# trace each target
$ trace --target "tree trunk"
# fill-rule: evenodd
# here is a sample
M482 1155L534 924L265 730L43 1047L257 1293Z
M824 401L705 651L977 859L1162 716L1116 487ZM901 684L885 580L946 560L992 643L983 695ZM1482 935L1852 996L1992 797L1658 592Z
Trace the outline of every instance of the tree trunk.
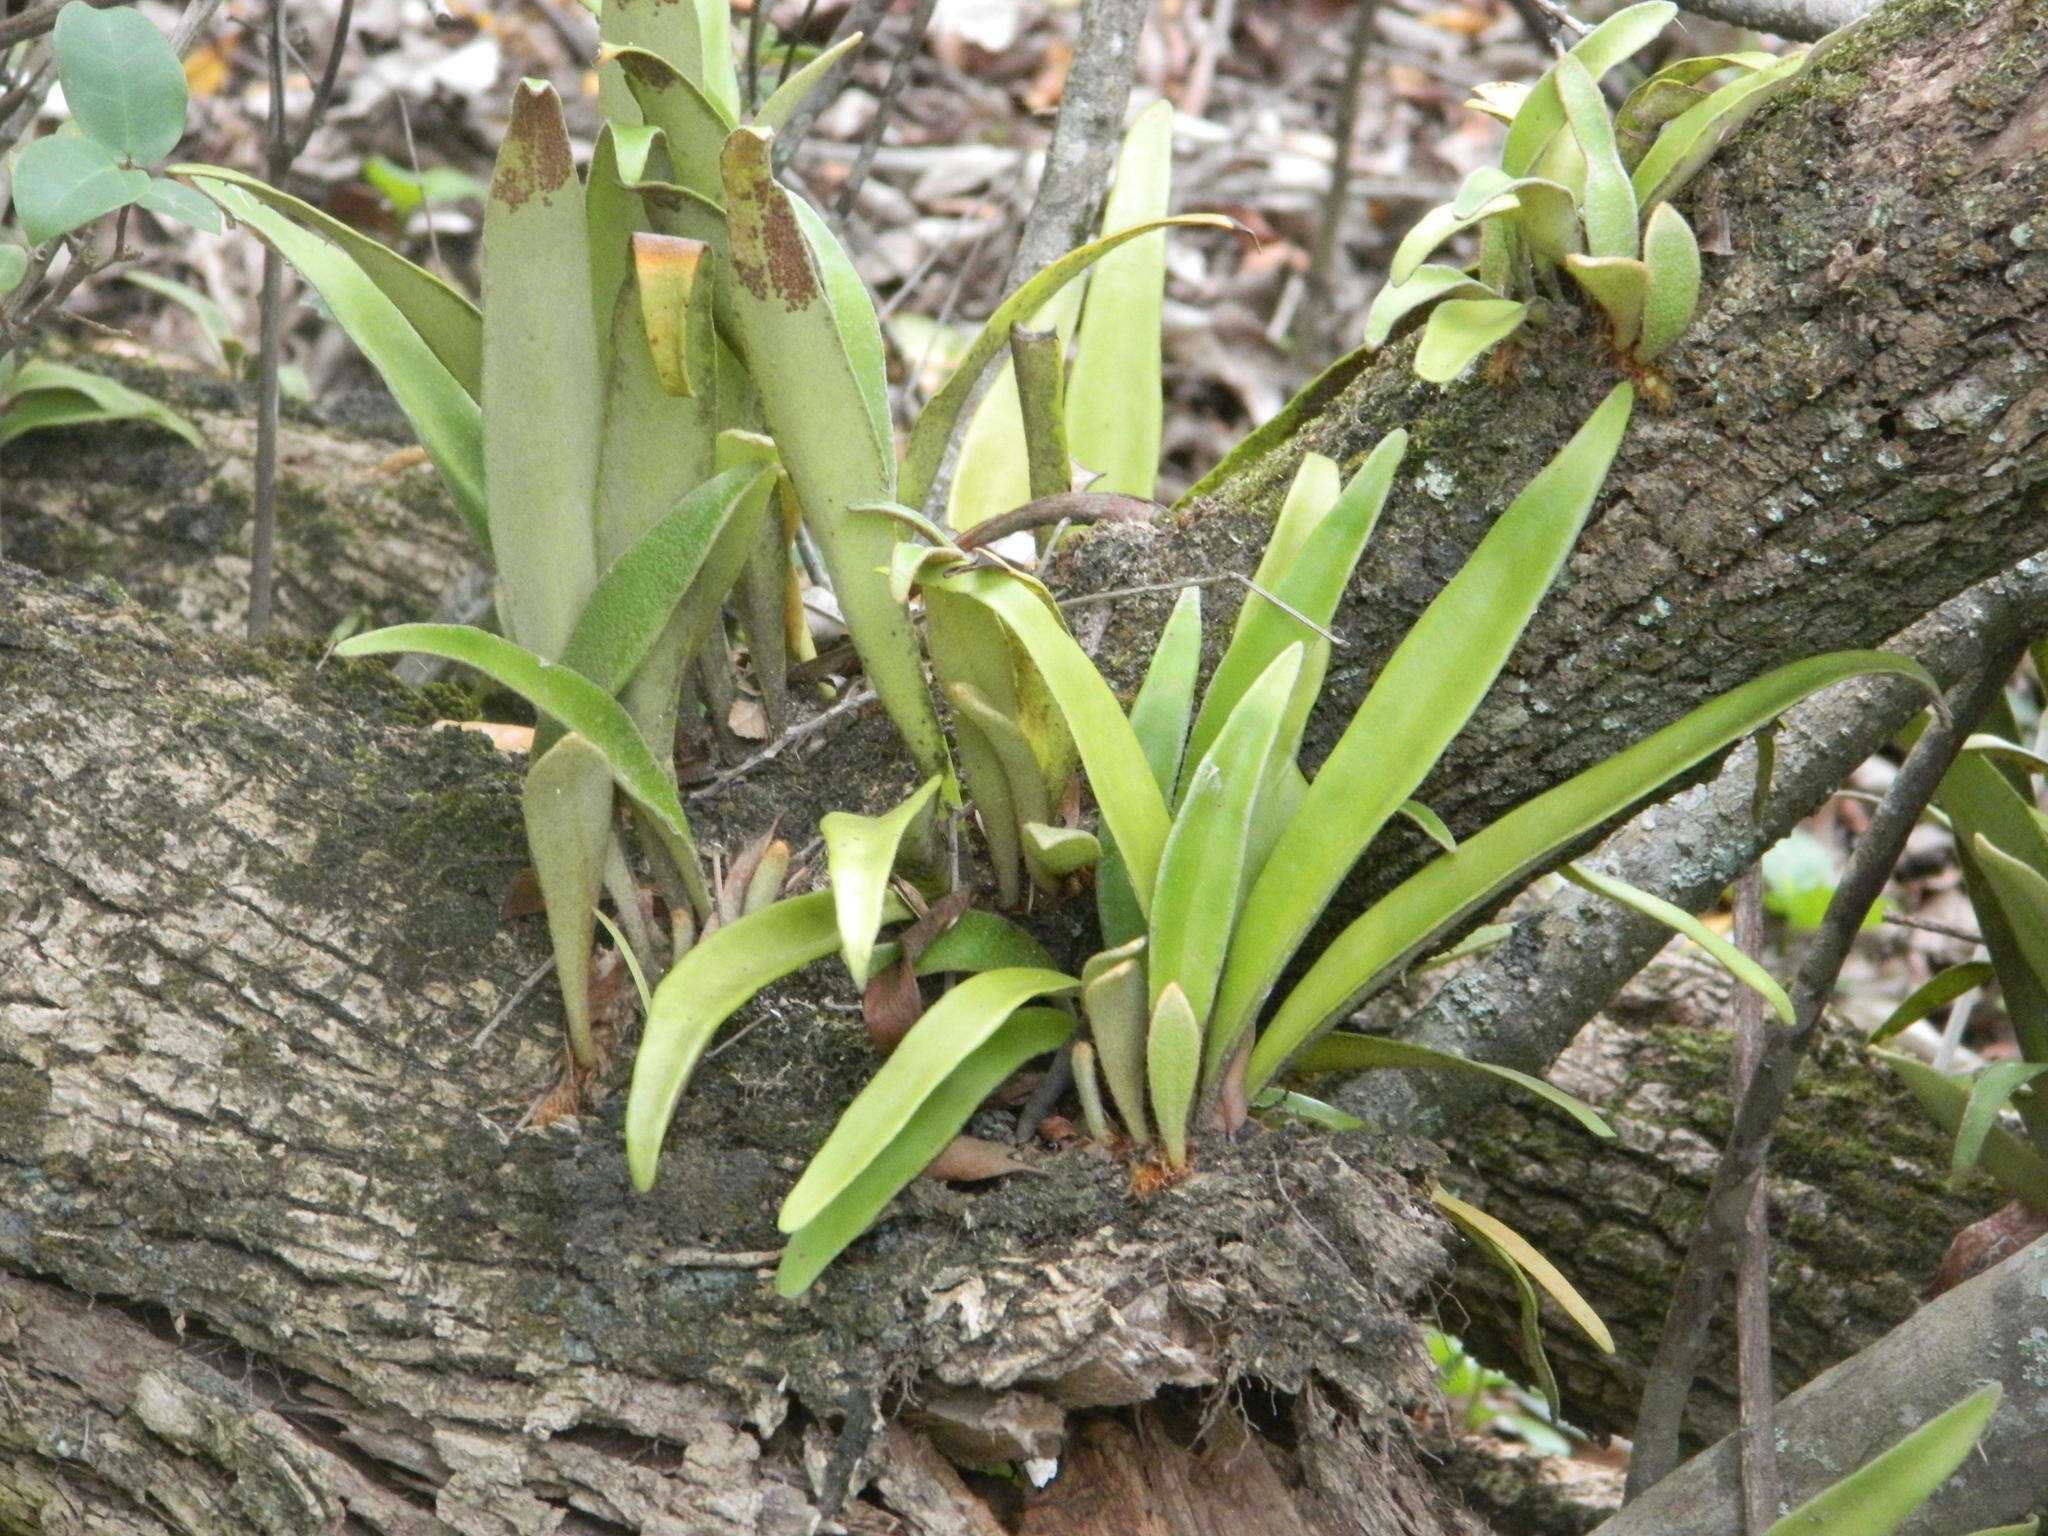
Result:
M1471 1530L1422 1471L1404 1413L1429 1391L1410 1318L1439 1272L1438 1229L1414 1194L1415 1144L1278 1135L1205 1153L1198 1176L1140 1201L1117 1168L1076 1151L970 1195L921 1185L801 1303L774 1301L758 1271L774 1203L869 1059L828 974L777 992L702 1075L648 1199L626 1193L613 1103L581 1122L519 1129L560 1051L547 989L475 1044L543 954L538 933L497 918L520 848L514 775L478 740L424 731L430 712L362 666L308 672L274 652L205 644L117 602L0 568L0 1190L8 1330L0 1330L0 1521L50 1531L780 1531L1095 1532ZM1707 306L1671 365L1672 408L1641 413L1568 576L1425 797L1461 832L1737 682L1813 649L1875 643L1970 585L2042 549L2048 266L2031 254L2048 184L2048 36L2024 0L1898 0L1741 135L1688 199L1714 259ZM1171 523L1081 539L1060 581L1102 588L1251 569L1290 464L1309 447L1349 462L1397 424L1414 434L1408 470L1339 624L1346 639L1314 740L1330 742L1401 629L1617 375L1590 322L1525 347L1512 383L1417 384L1406 354L1340 368ZM85 473L10 452L9 546L66 570L96 564L167 607L231 617L236 570L161 508L237 504L173 449ZM285 515L301 634L351 616L414 617L464 566L453 525L407 513L408 490L372 516ZM834 805L872 803L908 773L872 718L694 804L711 842L735 847L779 815L798 834ZM1131 676L1165 605L1141 598L1085 610L1107 666ZM140 531L76 484L151 482ZM1340 916L1417 856L1397 843L1339 902ZM1067 1467L1043 1494L985 1469L1055 1457ZM1601 1405L1628 1385L1571 1361L1571 1384ZM1641 1190L1663 1244L1686 1204ZM1552 1132L1528 1122L1503 1133L1540 1150Z
M520 859L515 771L471 734L443 731L376 667L336 664L312 674L239 646L210 647L121 604L0 567L0 1085L0 1252L13 1328L0 1337L0 1501L29 1529L171 1531L419 1530L801 1532L834 1517L848 1530L995 1533L991 1501L1032 1502L1001 1477L984 1498L932 1448L951 1445L974 1467L1060 1457L1064 1415L1149 1403L1167 1389L1282 1391L1288 1446L1245 1432L1281 1531L1469 1531L1421 1474L1403 1417L1430 1380L1408 1315L1440 1265L1439 1233L1404 1176L1416 1150L1286 1137L1247 1147L1149 1200L1129 1200L1121 1168L1075 1151L972 1197L927 1188L800 1303L778 1301L764 1281L776 1197L870 1058L827 973L783 991L692 1094L650 1198L627 1190L614 1102L585 1122L517 1129L561 1053L549 997L519 1008L519 980L545 951L535 923L502 926L498 903ZM773 819L809 823L844 787L802 761L729 787L703 812L707 836L731 848ZM1168 1509L1254 1485L1186 1452L1165 1417L1135 1416L1145 1455L1116 1474ZM1032 1517L1047 1533L1140 1530L1064 1478ZM832 742L834 764L884 781L897 767L881 721ZM1081 1466L1101 1464L1125 1431L1098 1426L1082 1442Z

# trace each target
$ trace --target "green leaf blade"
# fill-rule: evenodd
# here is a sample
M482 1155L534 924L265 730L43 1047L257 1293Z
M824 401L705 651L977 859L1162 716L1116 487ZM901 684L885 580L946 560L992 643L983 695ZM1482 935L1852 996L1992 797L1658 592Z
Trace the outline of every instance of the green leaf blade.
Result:
M981 973L952 988L917 1021L840 1119L785 1200L777 1218L782 1232L798 1232L841 1196L912 1121L919 1109L965 1060L990 1040L1014 1012L1037 996L1070 992L1081 983L1057 971L1016 968Z
M855 987L866 988L871 972L871 959L889 895L889 883L905 838L929 808L941 782L935 775L902 803L883 815L871 817L842 812L830 812L820 819L843 958Z
M1390 657L1269 856L1246 906L1219 996L1218 1027L1240 1036L1344 875L1420 782L1478 706L1565 560L1594 502L1630 417L1632 390L1617 386L1572 439L1501 515L1466 564L1437 595Z
M831 1202L791 1235L777 1271L776 1288L784 1296L800 1295L834 1259L868 1227L897 1193L927 1167L969 1120L981 1103L1028 1060L1059 1048L1074 1033L1072 1016L1053 1008L1025 1007L1012 1014L985 1043L974 1050L922 1101L903 1128Z
M19 151L14 168L13 199L24 236L34 245L45 244L138 200L149 186L147 173L123 167L118 154L97 141L61 132L34 141Z
M187 86L182 67L167 39L140 13L127 5L100 10L76 0L60 9L52 35L58 75L71 116L85 134L128 162L148 167L164 160L183 135L187 104Z
M1933 693L1939 688L1917 661L1880 652L1843 652L1790 663L1721 695L1629 748L1525 803L1461 842L1458 853L1433 860L1345 928L1315 961L1278 1009L1255 1047L1249 1081L1254 1090L1266 1084L1300 1046L1413 958L1425 953L1437 936L1537 871L1573 843L1703 759L1823 688L1859 675L1893 675L1913 680Z

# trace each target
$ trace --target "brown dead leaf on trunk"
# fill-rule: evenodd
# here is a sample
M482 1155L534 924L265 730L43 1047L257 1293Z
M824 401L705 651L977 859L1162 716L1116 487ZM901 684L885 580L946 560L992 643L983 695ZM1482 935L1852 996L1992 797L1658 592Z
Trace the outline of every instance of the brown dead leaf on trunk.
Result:
M1931 1299L1989 1269L2048 1233L2048 1212L2017 1199L1997 1211L1965 1228L1954 1237L1926 1294Z
M1009 1148L997 1143L965 1134L956 1137L923 1171L923 1176L947 1182L978 1182L1013 1173L1038 1173L1042 1172L1016 1159Z

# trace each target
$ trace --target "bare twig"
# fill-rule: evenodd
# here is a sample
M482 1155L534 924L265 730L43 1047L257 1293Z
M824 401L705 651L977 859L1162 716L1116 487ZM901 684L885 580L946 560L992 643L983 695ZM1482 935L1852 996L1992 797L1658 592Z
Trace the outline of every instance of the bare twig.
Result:
M844 86L853 66L852 55L842 58L794 109L777 138L777 163L786 163L803 143L819 117ZM826 46L856 31L872 37L889 12L891 0L856 0L836 27ZM777 79L777 87L788 76L794 57L794 40ZM800 35L810 16L815 0L810 1L792 37Z
M1148 0L1083 0L1073 62L1063 88L1060 106L1037 190L1003 283L1008 291L1082 241L1107 188L1132 86L1137 42L1148 11Z
M1750 30L1768 32L1794 41L1813 41L1860 18L1872 8L1873 0L1679 0L1687 12Z
M732 767L689 791L689 798L698 799L712 794L774 760L790 747L821 732L875 699L875 693L869 687L854 690L819 714L796 724L774 741Z
M170 36L171 47L182 57L192 48L220 8L221 0L189 0Z
M1773 1432L1774 1399L1769 1282L1769 1184L1767 1172L1759 1171L1744 1220L1736 1273L1740 1454L1746 1536L1760 1536L1777 1520L1782 1484ZM1735 1045L1731 1094L1736 1103L1746 1094L1765 1047L1768 1029L1762 997L1753 988L1739 987L1735 994ZM1751 960L1761 960L1765 937L1761 870L1754 866L1736 883L1733 942Z
M1344 227L1351 195L1359 106L1367 64L1371 57L1378 0L1361 0L1356 9L1334 131L1331 176L1319 220L1307 281L1309 327L1315 332L1310 341L1319 352L1335 352L1333 326L1337 318L1332 298Z
M1639 1410L1626 1495L1637 1497L1678 1465L1683 1415L1696 1371L1775 1127L1855 936L1969 728L2004 683L2021 651L2014 645L2000 648L1992 663L1960 683L1952 711L1933 721L1914 745L1849 861L1792 987L1796 1023L1771 1035L1736 1111L1731 1133L1677 1281Z
M1235 25L1236 0L1214 0L1178 103L1179 110L1192 118L1204 117L1218 58L1228 44ZM1366 0L1362 8L1368 12L1375 8L1376 0Z
M268 629L274 605L274 550L277 495L276 485L284 267L280 255L266 243L263 251L259 310L258 409L251 534L251 566L247 632L251 639L260 638ZM267 39L269 97L266 126L266 175L273 185L281 184L292 158L285 118L285 81L284 0L269 0Z
M884 87L853 164L835 202L835 217L842 222L851 211L871 168L874 158L919 56L937 0L917 0Z
M64 0L45 0L45 3L0 21L0 50L43 35L54 28L58 13L63 9Z

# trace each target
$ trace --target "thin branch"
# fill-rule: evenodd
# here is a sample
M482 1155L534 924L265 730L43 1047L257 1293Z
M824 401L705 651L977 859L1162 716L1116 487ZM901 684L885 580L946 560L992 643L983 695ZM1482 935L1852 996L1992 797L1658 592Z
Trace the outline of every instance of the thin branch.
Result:
M821 713L793 726L777 739L734 766L688 792L688 799L699 799L713 794L779 757L788 748L825 730L876 698L874 690L864 687L853 690Z
M853 68L853 55L842 58L793 110L777 137L776 154L778 164L786 164L805 141L820 115L842 90ZM891 0L855 0L826 43L828 47L842 36L858 32L872 38L889 11ZM789 73L795 46L793 42L777 81L778 87ZM811 14L812 0L792 37L801 33ZM756 0L757 6L766 0Z
M1926 703L1923 689L1900 678L1873 678L1843 683L1787 712L1780 729L1769 801L1760 819L1754 810L1755 776L1748 749L1739 749L1711 780L1656 804L1600 843L1600 866L1695 913L1717 902L1731 881L1833 794L1862 761L1884 748ZM1588 893L1567 889L1516 922L1514 936L1446 983L1403 1024L1402 1039L1541 1075L1624 984L1669 943L1669 928ZM1957 679L1991 665L2008 645L2048 632L2048 560L2029 560L1960 594L1887 642L1886 648L1922 661L1937 677ZM1339 1106L1390 1132L1430 1137L1462 1122L1498 1094L1476 1075L1370 1073L1340 1090Z
M1108 185L1132 87L1138 41L1149 7L1149 0L1083 0L1073 62L1068 73L1039 185L1003 283L1006 292L1081 242L1096 214Z
M1214 0L1178 103L1178 109L1192 119L1205 116L1218 58L1228 45L1235 27L1237 0ZM1376 0L1364 0L1363 9L1369 12L1376 7Z
M1362 0L1356 10L1337 110L1330 181L1319 219L1307 281L1309 327L1316 332L1311 341L1319 351L1334 352L1334 327L1339 321L1332 300L1344 226L1351 199L1359 109L1366 69L1372 53L1378 0Z
M66 0L47 0L44 4L0 21L0 50L43 35L52 30Z
M938 0L918 0L908 23L908 31L901 43L857 155L835 202L834 216L841 222L848 216L869 173L875 156L920 54Z
M312 136L324 119L332 104L338 83L341 63L352 28L353 0L340 0L330 48L322 75L307 113L298 132L291 140L289 159L295 161L303 154Z
M1871 10L1874 0L1678 0L1685 11L1748 30L1765 32L1796 41L1814 41L1861 18Z
M1951 714L1935 719L1916 742L1851 857L1792 987L1796 1022L1772 1035L1734 1116L1734 1123L1690 1247L1681 1268L1639 1409L1626 1493L1632 1500L1670 1472L1679 1462L1684 1411L1770 1140L1843 964L1870 907L1877 900L1901 851L1973 722L2000 690L2022 650L2010 644L1959 687Z
M247 633L251 639L261 638L268 629L274 606L274 552L277 500L277 473L284 266L280 255L266 243L263 251L259 311L257 431L251 530L251 562ZM265 165L267 179L275 186L282 182L291 164L291 141L285 122L285 0L269 0L267 39L268 94Z
M189 0L170 36L171 47L181 56L187 54L205 30L220 7L222 0Z
M1777 1519L1782 1496L1782 1481L1773 1432L1774 1387L1772 1374L1771 1307L1769 1288L1769 1179L1766 1171L1759 1171L1744 1218L1736 1274L1736 1303L1740 1454L1745 1536L1762 1536ZM1753 988L1741 987L1735 993L1735 1045L1731 1089L1737 1103L1747 1092L1766 1045L1768 1028L1763 999ZM1752 865L1735 887L1733 938L1738 950L1753 960L1760 960L1766 945L1761 867ZM1760 781L1759 798L1767 792Z

